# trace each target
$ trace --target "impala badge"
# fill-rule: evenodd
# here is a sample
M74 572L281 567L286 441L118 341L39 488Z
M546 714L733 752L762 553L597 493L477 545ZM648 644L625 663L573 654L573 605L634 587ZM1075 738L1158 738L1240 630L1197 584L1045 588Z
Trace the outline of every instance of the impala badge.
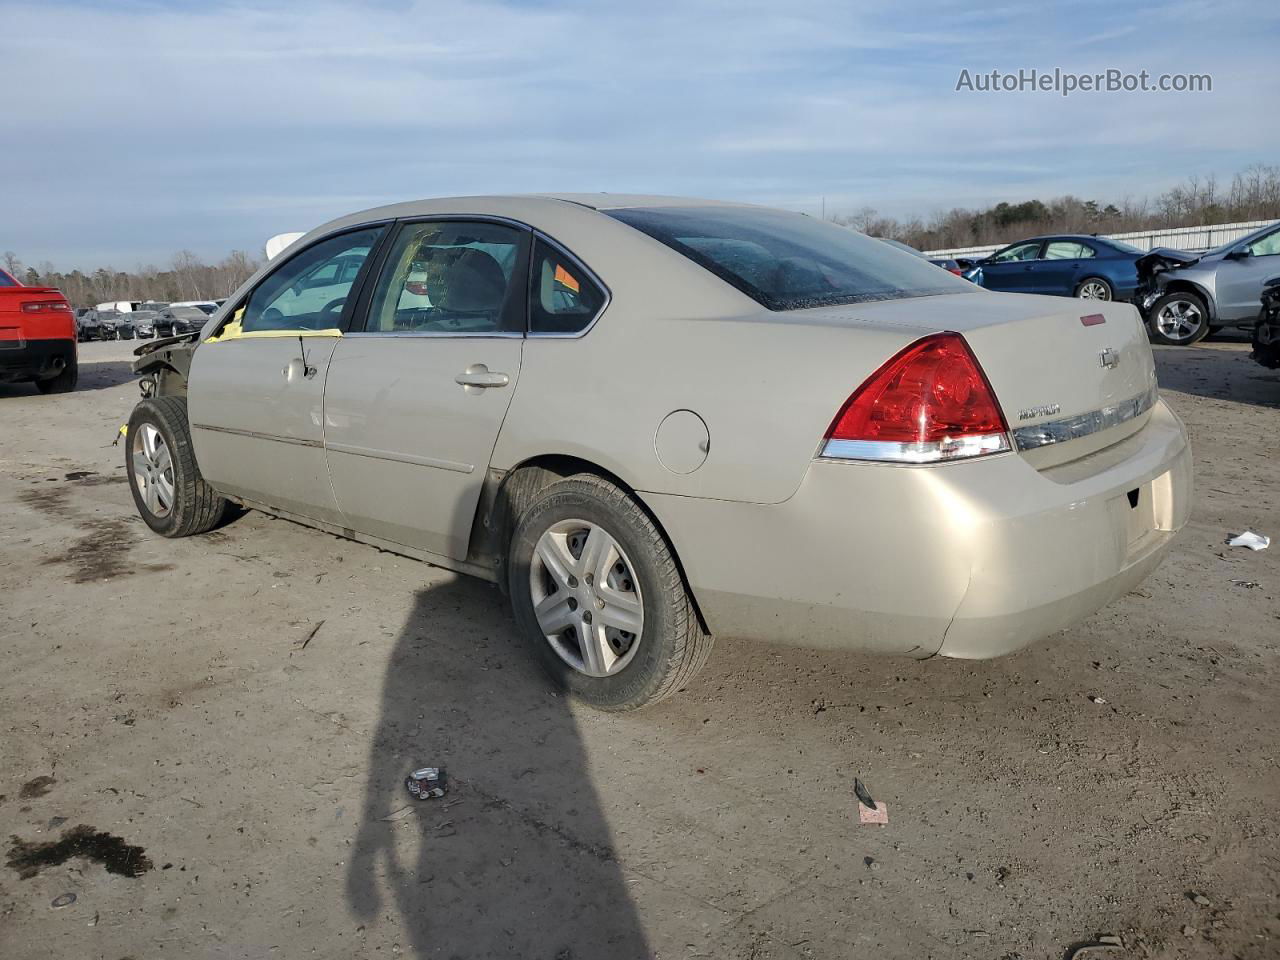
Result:
M1119 362L1119 356L1116 351L1109 347L1103 349L1099 355L1100 365L1104 368L1115 368Z
M1057 403L1052 403L1024 409L1019 411L1018 419L1022 421L1056 414L1061 411L1061 406Z

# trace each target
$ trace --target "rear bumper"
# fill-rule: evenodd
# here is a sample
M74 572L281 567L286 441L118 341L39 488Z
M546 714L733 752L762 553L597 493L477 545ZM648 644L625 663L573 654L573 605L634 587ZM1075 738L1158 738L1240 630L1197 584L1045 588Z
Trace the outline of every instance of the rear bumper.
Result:
M1157 566L1189 514L1192 460L1182 424L1161 401L1138 434L1090 456L1040 472L1016 454L926 468L816 461L796 494L783 504L761 505L656 495L645 497L674 542L701 611L714 634L809 646L972 658L996 657L1066 628L1133 588Z
M0 339L0 382L16 382L47 379L56 376L62 369L76 362L76 341L69 339L46 339L42 340Z

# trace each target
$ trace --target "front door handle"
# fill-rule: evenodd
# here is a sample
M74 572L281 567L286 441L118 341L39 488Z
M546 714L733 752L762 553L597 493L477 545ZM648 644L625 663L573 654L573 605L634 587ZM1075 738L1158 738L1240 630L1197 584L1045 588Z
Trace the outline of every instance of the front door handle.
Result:
M455 382L463 387L469 393L479 392L489 388L506 387L510 382L510 378L507 374L500 372L491 372L484 363L471 365L461 374L455 377Z

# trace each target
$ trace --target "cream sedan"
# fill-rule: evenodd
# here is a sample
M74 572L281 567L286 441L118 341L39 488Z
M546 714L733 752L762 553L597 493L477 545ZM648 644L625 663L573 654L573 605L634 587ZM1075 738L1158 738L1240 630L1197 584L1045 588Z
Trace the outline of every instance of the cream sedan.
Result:
M987 292L910 255L841 227L769 208L671 198L578 195L447 199L400 204L345 217L310 232L241 287L196 335L139 350L144 396L130 419L127 464L138 511L162 535L196 535L215 526L235 502L498 583L508 593L519 628L556 681L601 709L630 709L671 695L704 664L714 636L932 657L991 658L1067 627L1135 586L1159 563L1188 514L1191 460L1183 425L1158 397L1150 348L1133 306Z

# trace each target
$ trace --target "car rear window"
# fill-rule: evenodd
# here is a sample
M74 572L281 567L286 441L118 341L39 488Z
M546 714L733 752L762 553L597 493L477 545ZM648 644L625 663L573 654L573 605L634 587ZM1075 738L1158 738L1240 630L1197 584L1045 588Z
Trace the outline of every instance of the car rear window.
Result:
M622 208L602 212L641 231L689 258L768 308L777 311L838 304L971 292L975 286L926 261L845 227L791 212L749 207L666 207L658 208Z
M0 269L0 287L6 287L17 286L16 281L8 274L4 271Z

